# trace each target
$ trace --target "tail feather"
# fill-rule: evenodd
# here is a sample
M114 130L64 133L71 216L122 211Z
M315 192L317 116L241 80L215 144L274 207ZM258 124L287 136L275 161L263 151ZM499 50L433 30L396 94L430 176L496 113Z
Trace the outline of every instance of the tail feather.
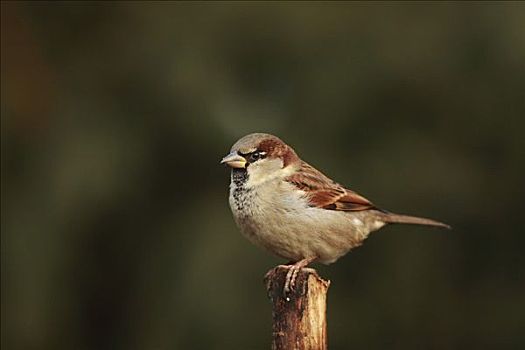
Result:
M425 218L397 214L391 213L383 213L382 220L387 223L398 224L408 224L421 225L439 227L449 229L451 229L451 226L437 221Z

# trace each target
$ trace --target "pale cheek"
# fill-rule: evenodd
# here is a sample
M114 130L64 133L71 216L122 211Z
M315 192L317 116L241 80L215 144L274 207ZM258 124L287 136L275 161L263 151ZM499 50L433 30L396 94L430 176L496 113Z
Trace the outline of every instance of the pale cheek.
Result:
M247 186L252 187L276 178L281 177L282 163L280 160L268 160L262 163L255 163L248 166L248 176Z

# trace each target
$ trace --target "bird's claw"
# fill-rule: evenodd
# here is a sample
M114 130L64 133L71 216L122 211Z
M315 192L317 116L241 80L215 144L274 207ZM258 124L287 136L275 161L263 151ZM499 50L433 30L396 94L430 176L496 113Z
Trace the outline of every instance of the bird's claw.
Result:
M304 268L315 259L304 259L297 262L284 265L279 265L267 272L264 277L265 284L266 284L268 289L270 289L272 281L274 280L274 276L279 269L287 269L286 274L284 282L283 291L283 295L288 299L287 295L295 291L296 283L299 272L303 269L308 270L313 273L317 273L312 269Z
M294 265L290 265L286 267L288 267L288 271L286 275L283 291L285 295L289 293L294 291L296 279L298 274L302 267L300 266Z
M284 287L283 289L284 295L294 291L297 277L300 271L304 268L316 258L307 258L290 265L287 265L288 271L286 275Z

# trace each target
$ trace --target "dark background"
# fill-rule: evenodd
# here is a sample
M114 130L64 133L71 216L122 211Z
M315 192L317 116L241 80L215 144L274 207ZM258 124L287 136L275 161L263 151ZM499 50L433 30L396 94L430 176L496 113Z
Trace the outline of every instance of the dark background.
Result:
M331 349L519 349L524 347L525 285L525 233L523 228L525 93L525 7L523 3L140 3L28 3L1 2L1 59L2 349L268 349L270 341L271 311L261 279L266 271L282 261L253 246L242 237L233 223L227 201L229 171L218 163L238 138L255 130L274 133L293 146L303 158L337 180L391 211L432 217L453 225L452 232L405 226L388 227L373 235L364 245L329 267L318 266L321 275L332 280L328 303L329 343Z

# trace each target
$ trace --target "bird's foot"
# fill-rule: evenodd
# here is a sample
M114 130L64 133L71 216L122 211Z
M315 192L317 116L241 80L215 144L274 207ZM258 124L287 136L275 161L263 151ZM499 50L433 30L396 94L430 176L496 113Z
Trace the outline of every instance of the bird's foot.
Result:
M299 271L304 268L316 258L306 258L301 260L290 265L285 265L288 269L283 290L285 295L294 290L296 281Z
M317 273L314 269L306 268L308 264L315 260L315 258L309 258L294 262L290 262L285 265L279 265L274 268L270 270L265 274L264 281L266 286L270 291L272 282L275 281L276 275L279 270L287 270L286 275L284 280L283 293L283 297L291 293L289 292L294 292L296 282L298 275L301 270L307 270L311 273L317 275Z

